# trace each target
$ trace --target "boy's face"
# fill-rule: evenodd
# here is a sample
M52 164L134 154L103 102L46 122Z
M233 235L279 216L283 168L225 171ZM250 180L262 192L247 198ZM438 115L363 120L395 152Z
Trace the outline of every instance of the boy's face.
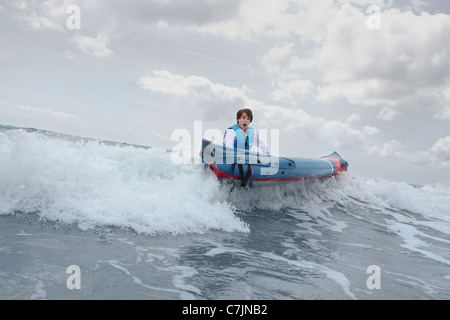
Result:
M244 112L238 120L238 126L245 132L247 130L249 125L251 121L250 117Z

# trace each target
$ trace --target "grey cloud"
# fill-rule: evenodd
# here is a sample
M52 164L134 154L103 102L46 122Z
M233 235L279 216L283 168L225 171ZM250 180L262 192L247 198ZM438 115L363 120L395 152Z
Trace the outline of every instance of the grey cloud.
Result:
M120 14L122 18L130 20L135 19L142 23L149 24L156 23L160 21L164 21L176 25L201 25L213 22L231 19L237 15L239 4L237 0L226 1L208 0L175 1L171 0L165 1L151 1L139 0L132 3L116 0L107 3L103 9L112 12L116 15Z

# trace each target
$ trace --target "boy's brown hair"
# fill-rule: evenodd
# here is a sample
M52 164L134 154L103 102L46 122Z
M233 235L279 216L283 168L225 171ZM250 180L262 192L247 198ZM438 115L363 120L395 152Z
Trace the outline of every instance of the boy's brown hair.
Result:
M246 108L244 109L242 109L237 112L237 116L236 116L237 118L235 119L239 120L243 113L244 115L244 113L250 118L250 122L252 122L253 118L252 111L250 109Z

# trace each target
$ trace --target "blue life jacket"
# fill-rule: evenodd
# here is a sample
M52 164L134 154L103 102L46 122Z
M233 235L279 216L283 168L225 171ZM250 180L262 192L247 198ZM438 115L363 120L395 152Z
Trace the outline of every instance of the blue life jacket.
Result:
M237 149L241 149L250 150L252 147L254 139L254 129L250 127L248 127L248 133L247 140L245 137L242 131L237 124L236 124L232 126L227 129L232 129L236 132L236 137L234 143L234 148Z
M254 139L254 129L249 127L248 128L248 134L246 139L242 131L237 124L235 124L227 129L232 129L235 131L236 137L234 141L234 158L231 164L231 180L233 185L230 193L234 188L235 184L234 177L234 171L237 164L239 171L239 176L241 180L241 186L244 187L248 184L250 188L253 186L253 165L249 164L249 159L248 151L244 157L245 161L237 156L237 149L249 151L252 147ZM245 175L244 172L243 164L247 163L248 165L247 173ZM227 163L226 154L224 151L223 157L223 163ZM226 147L224 142L224 150ZM226 131L224 136L225 138Z

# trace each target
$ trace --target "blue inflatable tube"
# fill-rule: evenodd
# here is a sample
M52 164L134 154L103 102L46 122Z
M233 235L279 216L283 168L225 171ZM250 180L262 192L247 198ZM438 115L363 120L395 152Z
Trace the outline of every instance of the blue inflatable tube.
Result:
M247 186L251 187L281 184L300 180L324 178L329 178L336 175L340 172L347 171L348 163L336 152L326 156L317 158L308 158L298 157L288 158L284 157L264 156L244 150L238 150L217 145L206 139L203 138L201 156L203 165L214 173L220 181L228 180L237 186Z

